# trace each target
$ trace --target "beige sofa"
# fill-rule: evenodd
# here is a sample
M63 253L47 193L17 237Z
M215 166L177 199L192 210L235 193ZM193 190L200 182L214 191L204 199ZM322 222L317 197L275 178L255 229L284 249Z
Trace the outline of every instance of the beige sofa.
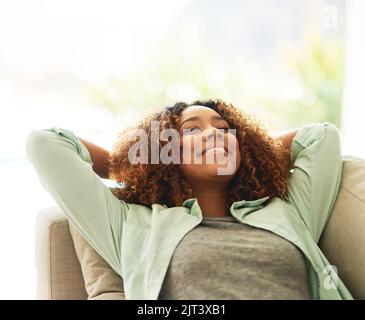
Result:
M352 156L343 156L343 169L341 186L334 209L318 244L331 264L335 265L339 276L345 283L355 299L365 299L365 159ZM40 211L37 218L36 233L37 299L88 299L88 294L86 290L82 272L67 219L59 207L50 207Z

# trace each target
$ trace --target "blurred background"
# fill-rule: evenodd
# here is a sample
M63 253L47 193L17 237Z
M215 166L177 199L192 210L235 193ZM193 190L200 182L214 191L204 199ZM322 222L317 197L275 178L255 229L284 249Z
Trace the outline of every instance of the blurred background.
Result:
M34 170L25 157L25 139L31 130L58 126L73 130L76 134L110 150L120 130L149 113L179 101L189 102L195 99L220 98L249 113L256 115L270 131L285 131L311 122L329 121L337 125L341 132L343 153L365 157L362 97L365 49L363 35L365 28L365 4L359 0L202 0L198 1L186 0L127 0L81 1L0 0L0 172L1 176L0 273L0 299L35 299L34 229L35 217L41 208L57 205L42 187ZM113 185L113 181L103 179L106 185Z

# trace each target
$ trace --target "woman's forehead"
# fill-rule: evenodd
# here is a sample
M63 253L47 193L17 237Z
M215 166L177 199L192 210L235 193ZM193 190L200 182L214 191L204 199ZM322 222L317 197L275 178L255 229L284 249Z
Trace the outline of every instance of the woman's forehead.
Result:
M199 105L193 105L188 107L182 112L180 121L181 120L182 121L185 119L192 117L202 117L221 116L216 111L208 107Z

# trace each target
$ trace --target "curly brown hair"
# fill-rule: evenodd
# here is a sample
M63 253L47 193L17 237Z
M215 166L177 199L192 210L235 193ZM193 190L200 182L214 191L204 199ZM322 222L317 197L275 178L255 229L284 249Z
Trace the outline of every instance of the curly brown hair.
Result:
M219 99L210 99L208 100L196 100L189 104L184 102L178 102L172 106L167 106L160 112L154 113L140 121L133 129L143 129L148 135L148 151L151 146L151 120L159 121L160 133L163 129L170 128L177 129L181 113L188 107L194 105L206 106L214 110L226 120L231 128L236 129L236 135L239 145L242 162L235 175L229 183L227 197L229 204L242 200L253 200L266 196L283 198L287 192L287 184L290 167L290 151L284 147L280 139L271 137L258 120L252 115L244 114L232 105L226 103ZM122 187L116 188L111 188L112 193L118 198L127 202L150 206L155 203L163 204L169 207L181 206L184 200L194 197L193 190L179 168L179 164L150 164L131 164L128 158L128 149L136 142L127 140L128 131L133 128L128 128L119 133L117 141L113 146L108 158L109 166L109 179L122 183ZM160 150L167 142L158 140L154 142L160 144Z

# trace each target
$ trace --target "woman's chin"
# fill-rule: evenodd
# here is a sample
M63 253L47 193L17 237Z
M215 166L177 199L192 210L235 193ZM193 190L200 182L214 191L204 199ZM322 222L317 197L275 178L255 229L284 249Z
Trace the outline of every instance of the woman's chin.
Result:
M223 163L219 163L221 164L216 163L210 164L202 164L200 169L200 173L205 176L217 179L221 178L223 179L228 176L232 176L235 172L234 168L233 167L228 165L228 162Z
M219 162L210 163L190 164L182 164L181 168L185 176L189 177L189 180L209 181L212 182L227 181L231 179L235 174L238 170L238 169L234 160L230 161L226 159Z

